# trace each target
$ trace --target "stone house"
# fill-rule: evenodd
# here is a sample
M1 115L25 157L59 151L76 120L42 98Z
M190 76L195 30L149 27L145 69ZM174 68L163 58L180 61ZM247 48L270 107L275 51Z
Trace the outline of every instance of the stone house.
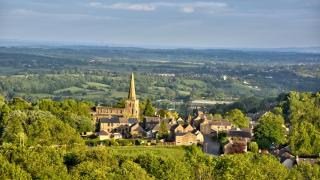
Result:
M232 128L232 123L224 120L218 121L211 121L205 120L200 126L200 131L204 134L206 135L213 134L221 132L227 132L231 130Z
M103 141L102 140L110 139L111 134L103 130L98 133L99 139L99 140Z
M229 141L229 143L224 146L224 153L226 154L243 153L247 152L247 143L251 141L252 137L252 133L250 131L244 130L231 130L227 132L227 137Z
M109 133L121 133L122 136L127 137L129 136L130 128L133 125L138 123L139 122L137 118L133 118L117 117L113 117L111 118L101 118L100 121L100 131L105 131Z
M160 123L161 119L160 117L145 117L143 123L143 125L145 129L146 130L148 131L155 127L156 125Z
M186 132L188 133L176 133L175 138L175 145L186 145L186 146L190 145L197 144L197 136L194 134L190 132Z
M130 132L131 138L141 138L145 136L146 136L146 132L141 126L139 123L135 123L137 124L132 125L130 129Z
M198 144L202 144L204 142L204 138L203 134L199 131L197 131L194 133L196 136L197 142Z

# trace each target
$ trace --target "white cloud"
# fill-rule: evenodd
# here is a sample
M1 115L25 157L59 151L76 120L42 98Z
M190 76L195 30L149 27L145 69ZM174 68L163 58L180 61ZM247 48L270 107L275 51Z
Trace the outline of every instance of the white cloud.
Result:
M91 2L90 1L89 6L97 8L117 9L122 10L143 11L153 11L160 7L164 7L175 8L181 12L186 13L192 13L196 11L215 12L217 12L223 10L228 6L226 3L220 2L207 2L199 1L197 2L184 3L174 2L163 2L141 3L122 3L104 4L100 2Z
M189 6L185 6L187 7L182 7L181 10L182 12L187 13L193 13L194 12L194 8Z
M115 9L131 10L138 11L154 11L156 8L156 6L151 4L139 4L123 3L115 3L110 6L110 8Z
M217 12L225 9L228 5L226 3L216 2L196 2L192 3L189 3L177 5L180 6L181 11L185 13L192 13L198 10L201 11Z
M139 4L129 3L121 3L107 4L103 4L99 2L91 2L90 1L89 6L99 8L117 9L122 10L142 11L154 11L156 8L156 6L152 4L143 3Z
M103 7L102 3L98 2L91 2L90 1L89 6L94 7Z

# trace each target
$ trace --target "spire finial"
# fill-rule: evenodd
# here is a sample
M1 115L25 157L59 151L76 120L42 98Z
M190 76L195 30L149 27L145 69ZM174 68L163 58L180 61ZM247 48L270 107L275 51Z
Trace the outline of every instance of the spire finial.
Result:
M131 76L130 88L129 93L128 99L132 100L136 100L135 86L134 79L134 73L132 73Z

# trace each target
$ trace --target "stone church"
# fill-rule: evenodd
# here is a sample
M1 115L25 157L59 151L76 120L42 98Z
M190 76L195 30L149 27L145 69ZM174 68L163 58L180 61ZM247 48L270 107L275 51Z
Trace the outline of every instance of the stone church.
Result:
M136 96L135 89L134 75L132 72L130 86L128 97L128 98L126 101L125 107L123 108L116 108L100 106L99 105L93 108L92 110L93 110L92 114L94 119L97 121L102 118L110 118L114 116L128 118L139 118L139 101Z

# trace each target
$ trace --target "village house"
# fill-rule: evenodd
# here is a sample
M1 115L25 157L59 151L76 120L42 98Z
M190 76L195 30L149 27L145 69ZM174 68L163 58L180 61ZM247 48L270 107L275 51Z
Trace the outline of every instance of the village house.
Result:
M227 136L229 141L232 140L243 140L247 143L251 141L252 137L252 133L251 131L243 130L230 130L229 132L228 130Z
M98 133L99 139L99 140L103 141L102 140L110 139L111 137L111 133L106 132L106 131L103 130Z
M197 144L197 136L194 134L190 132L186 132L188 133L176 133L175 136L175 145L186 145L186 146L190 145Z
M194 134L196 135L196 139L198 144L203 144L204 140L204 136L203 135L200 131L196 131Z
M157 133L159 132L161 126L161 122L164 122L168 133L170 136L171 125L165 120L161 120L159 123L154 126L151 130L147 131L147 134L148 138L155 138L157 137Z
M129 137L130 136L129 131L130 133L130 127L133 125L138 123L139 122L138 119L134 118L115 117L111 117L113 118L101 118L100 121L100 131L104 131L110 133L121 133L121 135L125 137Z
M243 153L247 152L247 143L251 141L252 137L252 133L251 131L247 131L247 129L243 130L232 130L228 131L227 136L229 142L224 147L224 153L226 154Z
M180 117L175 121L179 124L184 124L186 122Z
M203 134L207 135L214 134L221 132L227 132L231 130L232 128L232 123L225 120L217 121L213 121L205 120L200 126L200 130Z
M132 125L130 129L130 132L131 138L141 138L146 136L146 132L141 126L139 123L135 123L137 124Z
M160 117L144 117L144 122L143 120L144 124L143 125L145 129L146 130L148 131L155 127L156 125L160 123L161 119Z

